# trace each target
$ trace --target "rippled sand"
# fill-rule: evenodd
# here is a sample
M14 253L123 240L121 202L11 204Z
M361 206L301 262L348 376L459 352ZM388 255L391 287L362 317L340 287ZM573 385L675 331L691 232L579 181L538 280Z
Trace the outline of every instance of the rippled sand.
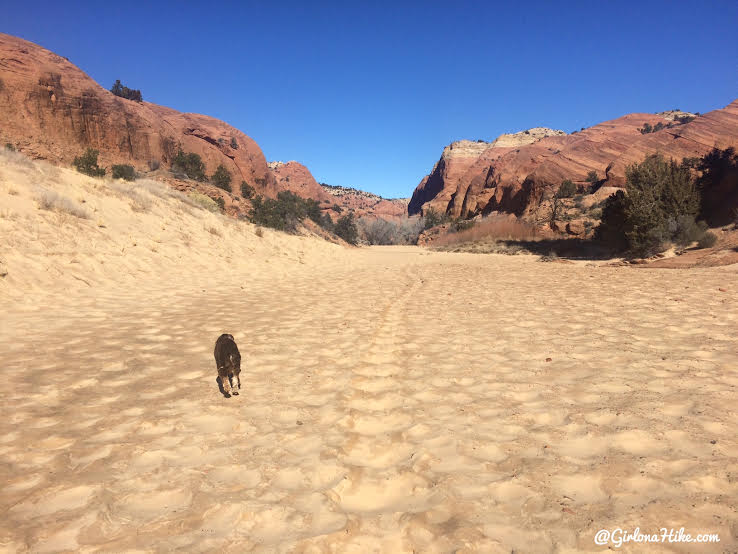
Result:
M534 258L433 253L413 248L372 248L348 252L337 261L319 258L246 282L236 273L223 272L218 288L171 287L171 283L150 281L133 290L101 290L96 295L59 296L58 304L8 313L0 335L4 374L0 425L1 497L0 543L8 550L129 550L363 552L479 552L595 550L593 534L601 528L685 527L688 531L720 533L720 548L734 549L738 499L738 370L738 293L736 267L673 271L537 263ZM225 399L218 391L211 348L220 332L233 333L244 357L241 396Z
M6 275L0 278L0 551L375 552L531 552L595 550L595 532L618 527L652 533L663 527L720 535L720 545L648 545L648 551L735 551L738 525L738 266L677 270L538 263L535 257L438 253L411 247L347 249L318 240L265 231L260 238L253 227L199 210L155 188L88 179L66 170L11 159L0 165L0 268ZM226 399L218 391L212 348L222 332L233 333L243 355L242 394ZM88 220L38 208L35 198L52 189L90 212Z

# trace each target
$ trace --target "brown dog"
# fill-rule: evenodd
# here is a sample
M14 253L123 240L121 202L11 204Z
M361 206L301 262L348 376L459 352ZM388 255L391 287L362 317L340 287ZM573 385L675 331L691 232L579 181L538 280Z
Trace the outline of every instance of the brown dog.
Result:
M241 389L240 376L240 368L241 356L236 344L232 335L228 334L222 334L217 340L215 346L214 355L218 374L225 396L229 397L231 393L235 396L239 394L236 390L233 383L233 376L237 378L238 389Z

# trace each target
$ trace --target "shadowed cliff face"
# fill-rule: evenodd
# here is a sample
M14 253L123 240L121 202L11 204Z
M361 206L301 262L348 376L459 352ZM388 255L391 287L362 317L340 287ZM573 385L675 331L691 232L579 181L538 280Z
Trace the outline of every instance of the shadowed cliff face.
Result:
M240 131L217 119L202 115L181 113L171 109L146 102L136 102L115 96L67 60L35 44L4 34L0 36L0 141L13 144L29 156L68 164L88 146L100 150L101 165L127 163L144 172L157 163L168 168L178 149L199 154L206 166L207 173L212 174L218 165L223 164L232 175L235 185L245 180L260 193L272 196L277 192L276 182L268 168L264 156L256 142Z
M734 101L725 108L704 114L687 123L679 124L674 113L650 114L631 114L600 124L570 135L555 133L545 137L541 131L532 135L533 143L507 147L516 142L521 133L505 136L505 140L491 143L482 152L467 150L463 156L449 156L453 148L445 149L441 159L415 190L409 206L410 215L428 208L457 217L466 217L500 211L522 215L537 207L548 189L556 189L565 178L583 185L589 172L596 171L602 185L622 187L625 183L625 167L642 160L648 154L659 152L680 162L682 158L703 156L715 147L738 146L738 101ZM644 135L640 130L646 123L653 127L659 124L672 126Z

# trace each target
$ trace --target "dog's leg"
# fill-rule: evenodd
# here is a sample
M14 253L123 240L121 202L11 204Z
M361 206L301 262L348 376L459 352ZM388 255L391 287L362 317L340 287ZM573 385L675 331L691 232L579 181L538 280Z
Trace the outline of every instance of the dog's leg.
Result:
M233 380L233 373L229 374L229 379L231 387L232 394L235 395L239 395L239 394L234 385Z
M240 378L240 374L238 374L237 376L238 386L239 391L241 387Z
M220 378L221 384L226 396L230 396L231 388L229 382L229 378L227 372L224 368L218 368L218 374Z

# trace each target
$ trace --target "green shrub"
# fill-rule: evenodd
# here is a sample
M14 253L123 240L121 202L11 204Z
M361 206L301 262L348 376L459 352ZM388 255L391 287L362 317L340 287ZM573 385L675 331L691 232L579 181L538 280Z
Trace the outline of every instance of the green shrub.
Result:
M449 216L446 214L440 214L436 212L433 208L430 208L423 210L423 216L422 214L424 229L426 230L438 225L439 225L449 222Z
M327 212L322 215L322 220L320 224L322 228L323 228L330 232L333 232L335 227L334 223L329 214Z
M695 116L683 115L685 116L676 116L674 120L680 124L684 124L688 123L692 121L697 117Z
M98 166L98 159L99 151L88 147L84 154L74 159L73 166L81 173L95 177L101 177L105 175L106 171L105 169Z
M185 177L191 179L201 182L207 181L205 170L205 166L198 154L194 153L185 153L180 149L172 162L172 172L184 174Z
M230 184L232 179L229 171L221 163L216 169L215 173L211 176L211 181L215 186L229 192L233 191Z
M214 199L214 200L217 205L219 210L222 212L226 211L225 210L225 202L223 198L222 197L218 197Z
M142 95L140 90L127 87L123 85L120 80L117 80L111 88L111 91L114 95L130 100L141 102L143 101Z
M255 190L252 186L249 185L246 181L242 181L240 187L241 193L243 198L248 199L252 198L254 196Z
M319 202L313 199L304 199L305 208L305 212L308 218L317 224L321 226L324 222L320 208Z
M134 181L136 178L135 171L133 166L124 164L118 165L112 165L112 177L115 179L122 179L128 181Z
M283 191L278 194L277 199L265 198L257 196L252 199L252 209L249 216L254 224L294 233L299 222L308 217L320 224L326 223L321 216L318 203L311 199L305 199L289 191Z
M234 149L238 149L238 143L235 137L232 137L230 143L231 148Z
M339 218L335 224L334 231L335 234L350 244L356 245L358 238L358 230L352 213L349 213Z
M561 198L571 198L576 192L576 186L571 180L567 179L561 183L558 192L557 190L557 195Z
M646 156L643 162L630 166L626 169L627 195L620 191L608 198L602 212L602 221L596 230L596 237L617 251L624 251L633 256L648 256L660 251L664 243L671 240L684 240L693 233L693 223L699 206L699 195L688 169L678 165L672 159L668 162L659 154Z
M589 171L585 180L591 184L592 185L596 185L599 181L599 177L596 171L594 170L590 170L592 171Z
M5 146L5 148L6 150L15 152L16 150L15 146L14 145L10 143L6 143Z
M110 90L114 95L127 99L135 101L142 102L142 95L140 90L135 89L131 89L127 87L122 85L120 80L116 80L114 84Z

